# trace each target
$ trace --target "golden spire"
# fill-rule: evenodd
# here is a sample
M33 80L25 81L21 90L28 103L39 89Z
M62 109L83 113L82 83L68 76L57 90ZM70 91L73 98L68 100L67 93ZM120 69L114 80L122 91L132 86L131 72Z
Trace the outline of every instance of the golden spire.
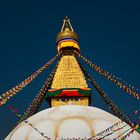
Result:
M80 51L80 48L78 42L78 34L75 32L74 31L72 26L70 22L70 19L68 19L67 15L63 21L63 24L61 30L61 31L62 32L58 33L56 41L57 43L58 52L61 52L59 51L64 49L66 50L70 48L71 49L75 50Z
M60 61L55 74L51 85L51 89L50 89L48 94L47 95L47 99L51 105L52 106L58 106L71 104L76 105L89 105L90 101L91 90L88 87L86 80L82 71L74 55L73 54L74 51L80 51L80 48L78 42L78 35L75 33L68 17L66 15L66 18L65 18L60 32L57 37L57 48L59 53L62 54L61 57Z
M85 79L84 75L81 70L79 65L75 57L71 55L66 55L68 56L63 56L61 59L55 74L51 87L52 89L56 89L71 88L88 88L88 86Z

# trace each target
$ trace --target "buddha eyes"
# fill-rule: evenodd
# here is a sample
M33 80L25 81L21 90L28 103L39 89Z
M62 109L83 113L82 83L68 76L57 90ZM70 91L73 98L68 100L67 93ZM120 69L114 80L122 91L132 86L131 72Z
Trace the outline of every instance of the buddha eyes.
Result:
M64 97L60 98L57 98L57 101L67 102L70 101L78 101L82 100L82 97L72 97L70 98Z
M66 102L68 101L68 98L62 98L61 101Z
M82 98L76 97L72 100L77 101L82 100L80 99Z

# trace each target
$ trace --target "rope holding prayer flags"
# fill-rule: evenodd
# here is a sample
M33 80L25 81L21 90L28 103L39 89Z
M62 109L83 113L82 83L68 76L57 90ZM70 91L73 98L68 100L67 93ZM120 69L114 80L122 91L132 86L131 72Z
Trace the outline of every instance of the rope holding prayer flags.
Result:
M110 110L119 118L123 121L127 123L130 127L133 127L134 125L129 118L130 117L128 117L120 110L118 106L115 105L115 103L113 103L109 97L107 95L99 86L98 84L97 86L97 84L91 77L87 72L82 69L84 73L91 82L95 88L101 96L102 98L109 107ZM135 130L140 134L140 130L138 129Z
M121 138L121 140L124 140L132 134L133 134L134 130L133 128L131 131L126 134L126 135Z
M78 60L78 62L80 67L83 72L88 79L92 84L94 87L98 92L101 96L102 98L109 107L110 110L119 118L123 121L127 123L129 126L133 127L134 125L129 118L129 117L124 114L119 108L108 96L103 90L93 79L87 71L85 71L79 62ZM137 132L140 133L140 132L137 128Z
M119 121L118 122L114 124L102 131L92 137L93 138L101 136L104 134L108 133L109 132L114 130L112 129L114 129L122 124L124 122L121 120ZM115 132L119 129L121 128L119 128L115 130Z
M13 112L18 113L18 110L16 109L12 106L8 106L9 109Z
M30 105L27 109L24 114L18 122L19 123L31 116L35 114L35 112L36 114L41 104L45 97L46 93L50 87L53 80L53 78L59 63L59 60L56 66L49 76L49 77L46 81L42 88L41 88L39 92L34 99Z
M19 92L26 86L32 82L36 77L37 79L37 76L41 74L44 70L56 60L58 56L58 54L47 63L34 73L19 84L13 87L13 88L2 94L1 93L0 100L0 106L4 105L8 100Z
M130 135L133 134L133 132L138 129L139 126L138 126L138 124L131 128L130 128L124 131L123 133L116 137L116 138L114 138L113 140L120 140L120 137L122 137L121 140L125 140L127 137L129 137ZM127 134L125 134L126 132ZM128 133L127 133L128 132ZM124 134L125 134L125 135ZM124 135L124 136L123 136Z
M115 133L114 133L123 129L128 126L126 123L124 126L120 127L119 128L115 129L115 127L117 127L118 126L118 124L120 124L123 123L123 121L120 121L111 126L108 128L98 133L98 134L95 135L88 139L88 140L105 140L106 137ZM121 140L125 140L125 138L126 138L130 136L130 132L133 132L129 130L133 130L134 133L134 130L136 130L140 128L139 124L136 124L134 127L131 128L131 127L120 134L120 135L113 139L113 140L120 140L119 138L122 137ZM127 134L125 136L123 136L126 132ZM129 133L128 131L130 131ZM109 131L110 133L108 133ZM108 133L107 135L106 133ZM114 130L113 129L114 129ZM110 131L111 131L111 132ZM128 132L128 133L127 133ZM104 134L105 134L105 135ZM104 135L104 136L103 136ZM123 136L123 137L122 136Z
M131 128L131 127L123 132L120 135L115 138L111 140L120 140L120 137L122 137L121 140L125 140L127 137L129 137L133 132L139 128L139 125L137 124L135 126ZM123 129L123 128L125 128L126 126L129 126L127 124L115 130L112 130L113 131L105 135L105 136L103 136L101 135L102 137L99 137L99 138L94 138L94 137L92 137L92 140L105 140L105 139L107 136L112 135L114 133ZM87 140L91 140L91 138ZM126 135L123 134L127 133ZM100 132L99 134L102 133ZM130 132L128 132L129 130ZM131 130L131 131L130 131ZM127 132L128 132L128 133ZM131 133L132 132L132 133ZM104 133L103 133L104 134ZM124 136L123 135L124 135Z
M129 126L127 124L115 130L111 130L113 131L105 135L100 138L97 139L99 140L104 140L104 138L113 134L117 132L118 131L122 130L123 129L127 126Z
M140 93L136 92L139 91L140 91L139 89L138 91L138 87L135 91L134 88L134 86L132 86L129 84L128 84L121 79L115 76L104 70L100 67L90 61L83 56L79 53L75 51L75 54L79 56L77 57L80 57L85 63L89 64L90 67L101 75L108 79L109 80L117 86L124 90L124 91L128 93L135 98L139 100L140 100Z
M8 107L17 117L21 117L22 115L17 113L20 112L12 106L8 106Z
M109 109L111 109L115 115L116 115L122 120L129 124L130 126L133 125L131 121L130 121L128 117L126 118L124 113L120 110L118 106L114 105L116 104L112 102L112 101L108 96L103 90L93 79L88 72L84 70L80 63L79 64L81 68L81 69L85 75L95 88L101 96L105 102L109 107Z
M51 139L47 136L45 136L45 134L41 132L35 127L34 128L33 124L29 123L28 120L26 120L23 122L27 124L31 127L43 137L48 140L49 140Z

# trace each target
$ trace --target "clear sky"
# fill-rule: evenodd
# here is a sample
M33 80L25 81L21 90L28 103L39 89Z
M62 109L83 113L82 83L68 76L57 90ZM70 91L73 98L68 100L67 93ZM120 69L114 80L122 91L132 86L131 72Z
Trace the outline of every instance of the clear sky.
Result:
M59 1L57 0L15 0L1 0L0 3L0 77L0 93L4 92L20 82L30 75L57 54L56 44L55 43L57 34L60 30L62 25L63 19L67 14L70 19L74 29L79 35L79 39L81 50L81 54L111 73L120 77L135 86L140 88L140 60L140 7L139 9L140 2L135 0L82 0L72 0L68 1L64 0ZM38 92L54 65L45 72L36 80L28 86L20 93L15 96L5 105L0 108L0 140L3 140L6 135L12 130L18 120L18 119L8 108L9 104L18 109L21 114L23 113ZM140 108L140 102L126 93L122 91L117 87L103 78L88 67L87 68L115 103L127 114L131 114L135 121L140 113L133 117L132 112ZM103 109L109 111L108 107L104 103L95 90L89 85L92 89L92 105ZM48 108L47 102L43 102L41 109Z

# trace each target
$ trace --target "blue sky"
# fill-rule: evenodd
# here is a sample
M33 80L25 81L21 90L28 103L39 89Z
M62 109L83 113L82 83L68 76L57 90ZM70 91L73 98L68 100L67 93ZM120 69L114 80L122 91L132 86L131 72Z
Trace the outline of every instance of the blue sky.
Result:
M137 87L140 87L140 72L140 40L139 42L140 34L140 7L139 9L140 2L135 0L114 0L116 1L108 0L94 0L78 1L70 0L72 1L42 0L38 1L14 0L0 0L0 62L1 66L0 73L0 93L4 92L20 82L30 75L57 54L56 44L55 43L57 34L60 30L62 25L63 19L67 14L70 19L74 29L79 35L79 39L81 50L81 54L111 73L120 77L126 81ZM15 96L5 105L0 108L0 139L3 139L12 129L15 125L18 119L13 113L9 111L8 106L11 105L18 109L21 114L24 112L43 84L43 83L48 76L54 65L41 75L31 84L25 88L22 92ZM89 71L117 105L127 114L132 114L133 111L140 108L140 102L121 90L101 76L87 67ZM95 90L89 85L92 89L92 105L103 109L109 111L108 107L104 103ZM48 104L44 101L41 109L48 108ZM136 116L132 116L135 121L140 113Z

